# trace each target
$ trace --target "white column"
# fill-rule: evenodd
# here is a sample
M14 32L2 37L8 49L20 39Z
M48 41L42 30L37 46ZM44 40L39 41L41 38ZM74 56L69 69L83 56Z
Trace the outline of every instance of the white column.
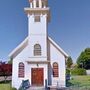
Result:
M30 8L34 7L33 6L33 4L32 6L33 2L30 3Z
M44 8L46 8L46 1L44 1Z
M42 8L42 0L39 0L39 8Z
M36 0L33 0L33 3L35 9L36 7Z

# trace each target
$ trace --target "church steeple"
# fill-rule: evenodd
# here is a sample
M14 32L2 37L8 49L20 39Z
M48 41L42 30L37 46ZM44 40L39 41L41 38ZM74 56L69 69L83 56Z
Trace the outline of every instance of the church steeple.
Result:
M50 10L48 6L46 5L48 4L47 0L29 0L30 6L26 8L24 8L25 12L27 13L28 19L28 36L29 40L28 38L29 43L29 47L31 52L30 54L31 56L29 57L34 57L33 50L34 45L38 45L36 44L40 45L40 46L42 50L41 56L46 57L43 59L47 60L47 35L48 37L47 33L48 23L50 19Z

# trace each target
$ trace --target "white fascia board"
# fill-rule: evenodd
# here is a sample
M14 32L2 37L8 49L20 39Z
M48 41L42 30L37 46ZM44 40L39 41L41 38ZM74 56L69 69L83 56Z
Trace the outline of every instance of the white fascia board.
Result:
M15 48L8 56L11 57L24 45L28 40L28 37L26 37L24 41Z
M59 49L59 50L64 56L69 57L69 55L57 44L48 36L49 41L55 46Z

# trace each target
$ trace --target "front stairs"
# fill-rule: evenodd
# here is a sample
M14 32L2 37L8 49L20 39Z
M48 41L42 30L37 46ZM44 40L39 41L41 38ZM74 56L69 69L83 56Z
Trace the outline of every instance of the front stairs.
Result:
M47 89L44 88L46 87L41 86L43 87L32 86L28 89L26 90L70 90L64 87L54 87L52 86Z

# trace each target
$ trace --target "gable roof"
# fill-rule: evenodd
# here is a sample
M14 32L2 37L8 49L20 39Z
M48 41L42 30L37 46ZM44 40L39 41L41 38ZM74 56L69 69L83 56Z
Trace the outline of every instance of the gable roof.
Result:
M56 41L53 41L49 36L48 39L51 43L53 46L56 46L54 47L66 57L70 57L69 56L59 45L54 42Z
M15 48L9 55L10 58L13 58L17 56L28 44L28 37L26 37L24 41Z
M26 39L13 50L9 55L10 58L13 58L17 56L28 44L28 37L26 37ZM68 57L68 54L59 46L49 37L48 38L48 39L53 46L66 57Z

